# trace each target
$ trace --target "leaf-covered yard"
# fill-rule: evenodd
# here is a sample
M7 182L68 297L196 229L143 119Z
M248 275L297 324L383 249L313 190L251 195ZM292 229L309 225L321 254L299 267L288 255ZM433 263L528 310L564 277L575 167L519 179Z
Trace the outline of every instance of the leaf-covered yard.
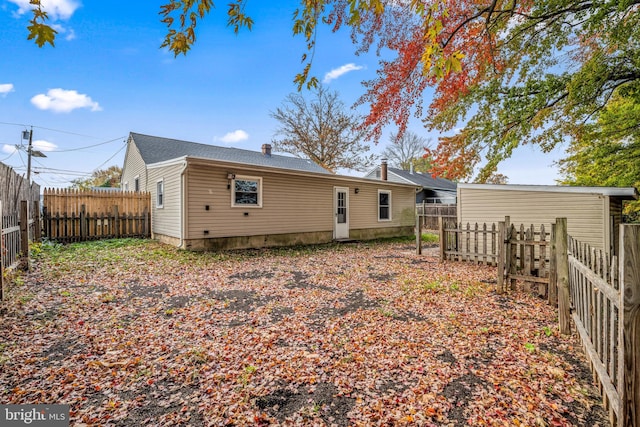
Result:
M0 403L70 403L72 425L194 425L347 425L502 426L608 425L576 338L557 335L555 311L542 300L519 291L502 297L494 293L495 268L459 263L442 263L436 258L417 254L408 243L352 244L305 248L200 254L184 252L150 241L122 240L46 248L0 309Z

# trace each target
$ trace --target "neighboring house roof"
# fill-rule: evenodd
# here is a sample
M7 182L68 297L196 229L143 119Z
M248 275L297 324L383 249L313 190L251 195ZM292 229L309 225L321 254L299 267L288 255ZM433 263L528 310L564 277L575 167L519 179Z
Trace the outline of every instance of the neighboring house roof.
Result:
M398 182L402 182L434 190L441 190L455 192L457 184L446 179L434 177L428 174L413 172L391 167L387 168L388 175L394 175L394 177L389 177L389 180ZM378 166L366 175L368 177L374 177L380 170L380 166Z
M144 162L148 165L185 157L193 157L237 163L259 166L266 166L300 171L331 174L311 160L279 155L266 155L261 152L203 144L168 138L145 135L131 132L130 137L135 143Z
M570 193L597 194L628 199L638 199L638 191L633 187L594 187L572 186L533 185L505 184L458 184L458 185L459 188L471 188L492 190L505 191L518 191L551 192Z
M432 175L421 173L417 173L395 168L388 168L388 172L396 175L412 184L418 185L427 188L437 190L445 190L456 191L457 185L456 183L442 178L433 177Z

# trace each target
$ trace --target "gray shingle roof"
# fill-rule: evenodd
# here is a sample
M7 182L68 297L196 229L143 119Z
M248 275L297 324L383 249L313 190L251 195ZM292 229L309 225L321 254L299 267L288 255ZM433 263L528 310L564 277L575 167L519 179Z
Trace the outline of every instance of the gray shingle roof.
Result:
M411 173L410 171L394 168L388 168L389 171L410 182L420 186L432 189L447 190L455 191L457 187L457 183L442 178L432 177L431 175L420 173Z
M266 166L291 170L329 174L329 172L310 160L279 155L266 156L259 152L234 148L216 146L167 138L145 135L131 132L130 134L144 161L147 165L166 161L186 156L238 163L259 166Z

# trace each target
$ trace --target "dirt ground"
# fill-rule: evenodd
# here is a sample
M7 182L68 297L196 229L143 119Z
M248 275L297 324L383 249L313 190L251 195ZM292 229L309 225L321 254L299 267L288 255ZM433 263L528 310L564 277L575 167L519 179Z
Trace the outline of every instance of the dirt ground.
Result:
M501 296L494 293L495 268L459 263L441 263L431 250L417 256L411 244L395 243L364 244L355 243L317 247L204 254L185 253L154 242L133 241L51 247L40 254L31 273L24 275L0 309L0 403L70 403L72 426L204 425L461 426L470 425L513 426L607 426L607 420L576 337L558 335L555 311L542 300L520 291Z

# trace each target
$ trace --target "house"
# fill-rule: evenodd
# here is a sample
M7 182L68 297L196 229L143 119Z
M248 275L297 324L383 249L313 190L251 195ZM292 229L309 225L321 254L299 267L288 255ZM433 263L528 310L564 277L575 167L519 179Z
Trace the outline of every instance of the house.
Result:
M613 254L617 253L623 201L638 199L638 193L635 188L599 187L581 187L536 185L459 184L457 188L457 220L464 225L469 224L497 223L509 215L511 224L535 225L537 229L543 223L547 230L551 230L551 224L559 217L567 218L568 233L577 240Z
M416 194L416 203L420 204L426 203L456 204L456 183L446 179L434 177L430 174L418 173L412 170L408 171L391 167L387 167L387 176L389 181L394 182L411 184L422 188ZM381 179L383 169L387 162L383 159L383 163L365 175L365 178L376 179Z
M122 190L150 191L152 201L152 238L186 249L207 250L323 243L343 239L368 239L392 236L413 235L416 187L411 184L334 175L309 160L271 154L271 145L263 144L261 152L209 145L153 136L131 133L128 140L121 182Z

